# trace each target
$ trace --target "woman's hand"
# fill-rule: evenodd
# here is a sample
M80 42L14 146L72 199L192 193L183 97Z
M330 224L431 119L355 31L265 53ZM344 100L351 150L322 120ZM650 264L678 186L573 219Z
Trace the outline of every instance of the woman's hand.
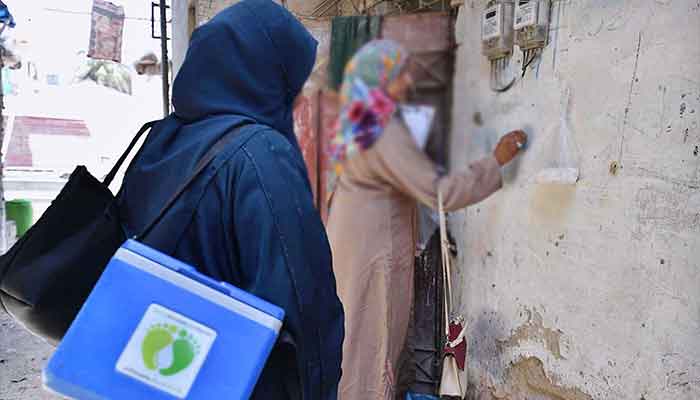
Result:
M527 143L527 134L521 130L515 130L502 137L494 150L494 155L500 166L504 166L514 159Z

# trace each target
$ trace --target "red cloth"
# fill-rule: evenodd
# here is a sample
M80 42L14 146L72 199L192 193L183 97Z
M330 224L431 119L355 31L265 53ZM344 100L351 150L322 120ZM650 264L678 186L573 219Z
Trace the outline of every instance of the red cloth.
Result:
M444 351L445 354L451 354L454 356L459 369L463 371L465 368L466 359L467 345L466 337L463 337L457 346L452 347L447 343L445 344ZM454 342L462 331L463 329L463 324L459 323L451 322L449 328L449 341Z
M114 4L104 0L94 0L92 11L92 22L88 57L95 59L121 62L122 42L123 29L125 16L123 7Z

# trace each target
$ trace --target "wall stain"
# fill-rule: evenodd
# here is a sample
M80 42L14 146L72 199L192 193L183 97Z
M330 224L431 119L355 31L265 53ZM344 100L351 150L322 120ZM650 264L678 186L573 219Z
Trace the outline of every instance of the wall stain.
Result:
M593 400L592 396L577 388L564 386L558 383L556 379L550 376L545 372L543 362L539 359L535 357L527 357L511 364L507 371L504 385L495 385L487 386L485 396L481 396L482 399L495 400L522 400L531 399L554 400Z
M530 206L530 211L532 215L543 220L551 221L552 220L560 220L565 218L573 204L576 196L576 185L557 185L537 184L532 196Z
M544 326L542 315L536 311L532 311L526 308L525 312L528 316L528 320L523 324L518 327L512 332L511 336L506 339L497 339L497 345L502 353L507 348L516 348L524 342L529 341L534 341L541 342L547 351L553 355L556 359L560 360L564 359L561 353L560 343L563 332L557 329L552 329Z
M616 176L618 173L620 167L618 162L617 161L613 161L610 163L609 170L610 175Z
M498 311L484 309L479 314L475 321L470 324L471 330L469 337L468 350L468 359L470 366L474 367L488 375L497 376L502 372L502 367L505 362L503 358L503 352L492 338L502 337L506 335L505 321L502 315Z

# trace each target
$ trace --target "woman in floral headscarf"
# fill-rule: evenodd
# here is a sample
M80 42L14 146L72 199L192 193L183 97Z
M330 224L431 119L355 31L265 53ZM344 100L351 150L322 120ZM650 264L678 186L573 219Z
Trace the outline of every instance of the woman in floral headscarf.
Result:
M494 154L472 164L466 171L440 176L438 169L418 147L397 111L397 104L403 100L412 83L407 52L393 41L372 41L360 49L347 66L341 91L341 109L336 136L332 143L332 158L337 176L334 185L328 225L339 295L344 305L346 318L346 335L343 351L343 372L339 392L339 400L393 400L399 357L406 339L413 293L413 273L416 242L416 212L418 201L436 209L438 189L442 191L446 210L455 210L482 200L502 186L500 167L515 157L526 140L525 134L519 131L508 134L498 144Z

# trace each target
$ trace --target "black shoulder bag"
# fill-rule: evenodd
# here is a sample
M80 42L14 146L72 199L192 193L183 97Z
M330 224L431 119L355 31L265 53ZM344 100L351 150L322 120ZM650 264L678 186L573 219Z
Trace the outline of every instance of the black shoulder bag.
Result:
M39 220L0 260L0 303L5 310L28 330L54 344L58 343L72 322L102 273L109 260L126 239L118 214L115 197L109 189L109 185L133 148L143 134L155 125L156 120L143 126L102 182L92 176L84 166L77 167L59 194ZM179 188L163 207L158 215L137 238L141 238L150 232L195 179L238 132L239 126L220 139L203 157L188 180Z

